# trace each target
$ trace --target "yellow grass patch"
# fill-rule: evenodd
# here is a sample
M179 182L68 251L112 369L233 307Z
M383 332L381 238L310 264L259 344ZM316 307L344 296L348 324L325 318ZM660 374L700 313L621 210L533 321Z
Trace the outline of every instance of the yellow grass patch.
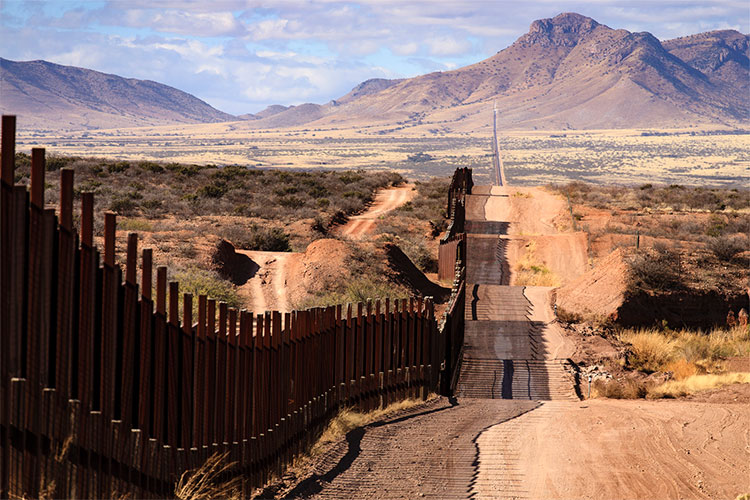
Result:
M560 278L542 263L537 262L535 254L536 248L536 241L530 241L526 246L526 251L524 255L517 263L513 284L519 286L546 286L555 287L561 284Z
M350 431L357 428L365 426L382 418L398 411L414 407L424 402L420 400L410 399L406 399L378 409L365 413L354 410L350 408L342 409L334 419L329 424L313 447L310 454L314 456L320 453L331 443L339 439Z
M216 453L210 457L200 468L184 472L175 487L175 497L180 500L208 500L216 498L233 499L241 497L241 478L237 477L228 481L222 481L221 476L232 468L235 464L228 461L228 453L220 454Z
M628 359L633 368L647 372L670 371L682 377L687 377L707 372L721 372L723 368L722 359L729 357L750 355L750 332L747 327L734 327L729 329L719 328L705 333L701 331L644 329L620 331L619 340L631 345L632 354Z
M682 380L672 380L648 390L648 397L654 398L675 397L683 396L727 385L739 383L750 383L750 373L744 372L733 372L735 373L693 375Z

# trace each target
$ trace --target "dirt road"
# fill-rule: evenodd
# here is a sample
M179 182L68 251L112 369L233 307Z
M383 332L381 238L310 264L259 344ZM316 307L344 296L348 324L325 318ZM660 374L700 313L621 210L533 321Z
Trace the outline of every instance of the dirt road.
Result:
M595 400L579 402L460 399L451 402L442 397L424 408L353 431L316 461L315 473L285 492L283 498L450 499L644 499L733 499L750 489L750 415L745 404Z
M579 403L545 402L537 409L509 422L487 428L477 439L479 454L477 479L472 488L473 498L605 499L735 499L739 494L750 492L750 413L746 404L725 405L671 401L637 401L591 400Z
M317 462L315 473L287 492L285 497L399 499L403 498L542 499L731 499L750 491L750 413L746 398L737 402L577 400L567 358L575 347L564 331L557 327L550 305L551 288L510 286L507 273L515 264L502 242L510 235L531 228L553 238L560 207L543 201L535 216L520 214L507 188L493 187L470 197L467 203L467 289L464 358L456 399L441 398L414 412L352 431ZM531 205L535 194L516 197Z
M292 261L300 258L301 254L289 252L271 252L239 250L236 252L247 256L255 262L259 267L256 273L244 284L238 287L238 293L246 299L247 309L257 314L273 310L281 312L287 312L291 311L287 286L287 269Z
M406 184L406 185L385 189L378 191L373 202L365 212L359 215L351 217L347 223L337 229L338 233L353 239L360 239L374 230L376 220L387 213L399 207L414 198L416 192L413 184Z

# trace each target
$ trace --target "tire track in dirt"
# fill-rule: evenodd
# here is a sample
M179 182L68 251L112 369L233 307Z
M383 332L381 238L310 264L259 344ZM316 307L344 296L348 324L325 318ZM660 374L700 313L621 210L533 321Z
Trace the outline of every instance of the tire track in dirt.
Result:
M348 222L338 229L339 234L354 239L360 239L374 230L377 219L389 212L399 207L414 198L416 192L413 184L406 184L406 185L384 189L377 192L373 202L366 211L361 214L351 217Z
M725 405L676 401L635 401L591 400L579 403L546 402L538 409L488 429L478 439L479 455L477 480L472 491L472 498L534 498L557 499L581 498L604 499L679 499L733 498L750 490L750 417L744 404Z
M257 314L273 310L288 313L291 309L288 293L286 288L287 284L288 268L291 260L298 258L302 254L289 252L270 252L237 250L237 252L246 255L258 264L259 268L253 276L244 284L238 287L238 292L246 299L247 309Z
M327 452L316 462L315 473L284 494L283 498L360 499L430 498L441 499L468 499L475 472L474 464L478 456L474 440L484 429L528 411L537 405L533 402L464 400L460 401L439 398L432 403L415 411L351 431L343 440Z

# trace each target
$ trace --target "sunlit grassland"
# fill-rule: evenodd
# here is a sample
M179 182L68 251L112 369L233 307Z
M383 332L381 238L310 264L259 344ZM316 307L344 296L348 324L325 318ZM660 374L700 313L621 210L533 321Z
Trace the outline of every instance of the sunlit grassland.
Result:
M59 134L20 133L19 152L38 146L46 146L51 153L109 157L120 159L156 160L197 163L234 164L263 168L395 170L413 179L449 175L457 166L474 168L475 183L490 182L491 152L491 135L486 129L473 133L437 134L424 130L419 133L381 133L371 128L325 129L308 128L269 130L254 130L239 123L105 130ZM750 135L746 133L695 130L665 132L640 130L501 132L500 139L503 158L509 182L518 185L544 184L575 179L600 184L626 184L651 183L738 187L743 184L750 161Z

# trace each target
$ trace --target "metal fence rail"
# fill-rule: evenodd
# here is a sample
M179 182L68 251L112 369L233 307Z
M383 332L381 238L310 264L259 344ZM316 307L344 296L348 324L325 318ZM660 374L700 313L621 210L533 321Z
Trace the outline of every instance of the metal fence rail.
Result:
M473 185L471 168L458 168L454 173L448 194L448 215L451 219L446 233L440 241L438 264L438 280L453 280L456 275L456 266L458 261L465 261L465 215L466 195L471 193Z
M228 475L240 477L245 494L264 483L271 473L278 473L315 440L327 422L342 407L355 406L366 410L408 397L423 398L442 385L440 367L447 353L455 350L456 331L448 337L437 328L432 299L389 300L284 313L239 311L203 295L179 294L179 283L167 281L166 267L153 268L151 249L138 250L138 235L129 233L124 271L115 260L116 214L105 212L103 251L94 246L94 202L92 193L81 193L80 231L73 225L73 170L61 170L59 213L44 204L45 150L32 149L31 188L14 185L15 116L3 116L0 218L0 496L98 498L129 494L136 498L173 496L175 482L184 471L199 467L214 453L225 453L234 465ZM444 322L455 330L464 310L455 293ZM192 317L193 299L198 301L197 318Z

